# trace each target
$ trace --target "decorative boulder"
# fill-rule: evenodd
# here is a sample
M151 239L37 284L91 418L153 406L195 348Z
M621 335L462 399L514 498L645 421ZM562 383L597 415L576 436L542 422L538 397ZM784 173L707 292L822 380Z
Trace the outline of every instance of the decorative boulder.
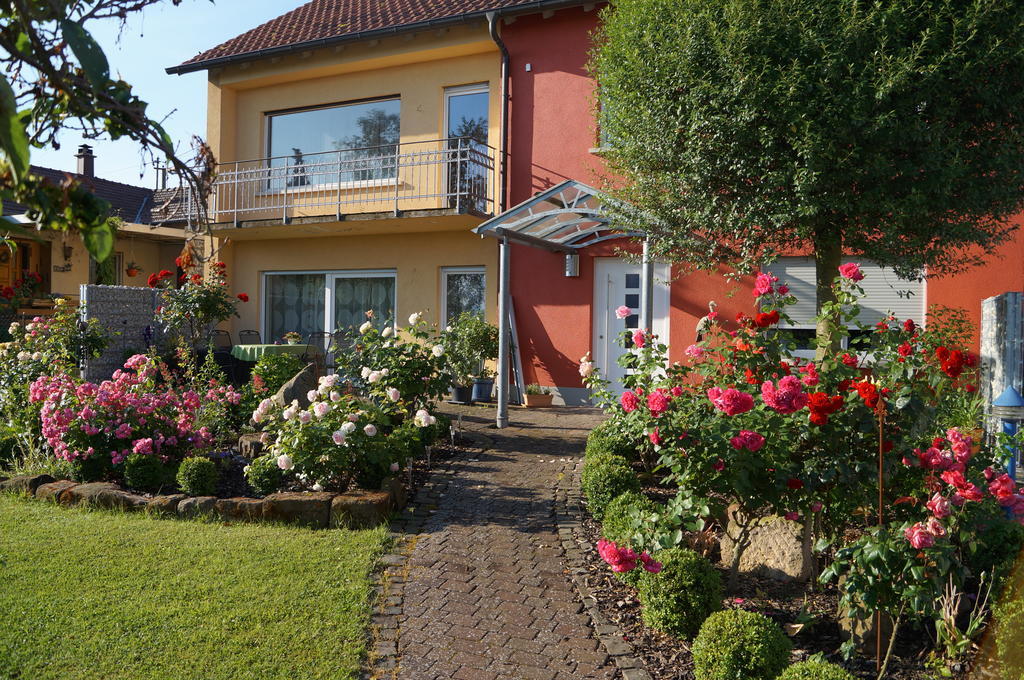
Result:
M735 505L728 508L728 520L726 529L721 538L721 560L723 565L731 569L738 560L738 572L751 573L778 580L807 581L815 575L816 567L811 548L813 543L809 534L802 523L774 515L761 518L747 518Z
M73 487L77 486L77 483L69 480L60 480L43 484L36 488L35 493L35 497L42 500L50 501L55 503L60 502L61 495Z
M354 528L368 528L376 526L386 521L391 510L391 493L384 491L353 491L335 496L331 505L331 526Z
M177 512L179 516L186 517L193 517L213 514L215 510L215 505L217 498L213 496L201 496L199 497L187 497L180 501L177 506Z
M134 510L144 510L148 505L148 501L145 497L128 492L121 489L115 489L111 490L102 490L92 496L91 500L91 504L97 507L111 509Z
M79 484L69 488L59 496L59 502L65 505L100 505L97 501L97 496L104 493L119 490L116 484L105 482L92 482L94 483Z
M222 519L230 521L248 521L262 519L264 512L263 500L259 499L239 497L224 499L217 499L214 504L214 510Z
M47 474L40 474L38 475L22 475L13 477L0 482L0 491L10 491L21 492L30 495L34 494L39 486L56 481L55 478Z
M157 496L149 500L146 510L152 514L175 515L177 514L179 503L188 498L185 494L173 494L171 495L163 495Z
M272 398L277 404L283 407L297 400L300 408L306 408L311 403L307 397L307 392L318 389L318 381L314 364L310 363L281 387Z
M392 509L399 509L404 508L407 502L407 492L405 487L401 481L394 477L387 477L382 481L381 490L386 491L390 494L392 502Z
M315 528L325 528L330 524L331 510L331 502L336 494L326 492L315 493L282 492L266 496L263 501L263 515L265 519L283 522L300 524Z

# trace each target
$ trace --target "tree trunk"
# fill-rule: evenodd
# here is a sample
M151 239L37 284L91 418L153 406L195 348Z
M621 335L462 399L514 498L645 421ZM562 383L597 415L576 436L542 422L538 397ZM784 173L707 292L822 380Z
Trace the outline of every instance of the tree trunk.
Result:
M830 302L834 303L837 299L832 289L833 279L837 276L842 257L842 240L840 235L823 228L816 231L814 239L816 274L816 312L820 315L823 305ZM819 320L816 327L817 350L816 355L817 360L840 349L841 335L836 332L841 319L836 314L828 318Z

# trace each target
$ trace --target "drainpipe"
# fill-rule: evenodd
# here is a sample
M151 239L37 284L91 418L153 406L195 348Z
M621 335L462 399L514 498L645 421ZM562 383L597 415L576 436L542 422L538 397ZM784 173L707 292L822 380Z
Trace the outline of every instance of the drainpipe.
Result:
M499 247L500 258L499 269L499 346L498 365L497 410L496 425L498 429L507 427L509 423L508 410L510 375L510 343L509 284L510 248L509 238L503 235Z
M497 18L497 12L491 11L486 14L490 36L499 49L502 55L500 96L501 102L499 156L499 195L498 208L495 214L503 213L506 209L507 163L508 113L510 66L510 54L498 33Z
M641 295L640 328L647 332L653 332L653 263L651 258L649 237L645 237L643 243L641 271Z

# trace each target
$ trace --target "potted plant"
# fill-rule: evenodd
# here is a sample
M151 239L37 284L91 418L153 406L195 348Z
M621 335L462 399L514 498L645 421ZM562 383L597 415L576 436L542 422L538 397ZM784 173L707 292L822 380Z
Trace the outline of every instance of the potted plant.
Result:
M494 384L494 372L487 366L487 362L495 360L498 354L498 331L497 327L485 321L481 314L465 312L443 333L443 341L448 359L448 367L452 380L452 401L470 403L474 401L490 402Z
M302 341L303 337L301 334L295 331L290 331L284 334L283 338L286 343L290 345L297 345Z
M529 408L543 408L552 406L553 396L548 387L543 387L537 384L528 384L525 389L525 405Z
M127 276L133 278L143 271L141 267L134 261L131 261L126 265L125 272Z

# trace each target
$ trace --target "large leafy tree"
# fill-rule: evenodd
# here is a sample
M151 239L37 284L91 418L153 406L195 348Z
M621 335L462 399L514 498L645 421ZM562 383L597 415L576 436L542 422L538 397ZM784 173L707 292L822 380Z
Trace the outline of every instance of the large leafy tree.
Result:
M902 275L953 273L977 264L988 250L1006 240L1013 228L1009 218L1021 210L1024 190L1024 2L1004 0L614 0L604 11L590 67L598 82L602 135L610 144L611 192L620 199L609 208L623 225L643 224L659 254L700 267L731 263L743 271L794 248L814 252L819 306L834 300L829 285L844 252L895 267ZM830 339L827 324L819 327L819 341Z
M120 20L162 0L0 0L0 136L0 197L23 203L40 228L79 232L92 256L101 261L107 258L114 244L114 227L109 217L109 204L93 195L70 176L58 184L33 174L30 169L31 149L57 145L61 130L75 129L89 138L132 139L153 158L165 158L198 197L207 195L210 186L210 152L200 141L195 161L179 159L174 143L158 121L150 117L146 102L137 97L129 84L113 76L104 52L88 31L90 22ZM0 227L0 239L25 232L11 223ZM170 0L177 6L182 0Z

